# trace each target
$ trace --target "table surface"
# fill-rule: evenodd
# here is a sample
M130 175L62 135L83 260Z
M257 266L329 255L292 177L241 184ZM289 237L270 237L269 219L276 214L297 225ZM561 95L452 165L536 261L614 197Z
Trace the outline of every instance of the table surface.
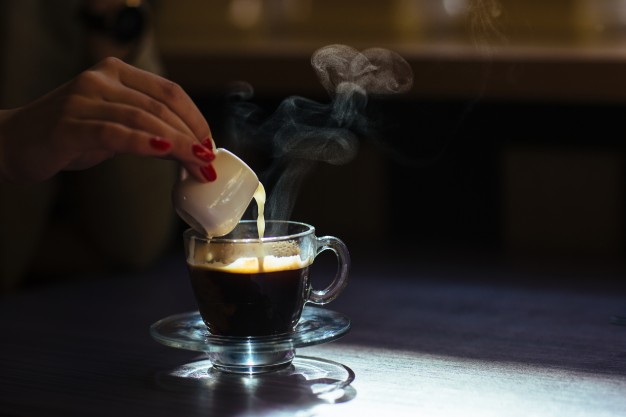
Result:
M626 295L622 292L526 285L523 279L512 280L505 270L477 270L397 265L391 268L384 265L355 263L347 290L327 307L351 317L353 327L343 338L326 344L298 349L297 356L334 361L354 371L355 379L348 387L316 396L309 385L279 378L247 377L204 385L201 379L175 384L163 383L163 376L186 364L203 359L200 353L167 347L156 342L149 334L149 325L166 316L196 309L182 259L173 256L146 273L90 277L0 298L0 415L7 416L305 416L458 416L626 416L626 328L612 324L609 318L626 310Z

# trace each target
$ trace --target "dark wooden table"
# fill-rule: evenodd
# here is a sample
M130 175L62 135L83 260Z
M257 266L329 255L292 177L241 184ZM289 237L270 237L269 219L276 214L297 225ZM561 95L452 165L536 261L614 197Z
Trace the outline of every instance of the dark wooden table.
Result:
M163 346L150 337L149 325L166 316L196 309L182 260L173 256L148 273L90 277L0 298L0 416L311 416L567 416L626 416L626 328L610 323L611 316L625 311L626 293L542 285L525 285L523 277L511 281L509 272L497 268L473 269L399 264L394 269L380 263L355 262L348 289L327 308L349 315L353 324L348 335L327 344L297 349L298 356L334 361L351 369L356 377L350 386L317 396L306 383L276 378L243 377L205 384L200 380L170 384L162 377L182 365L201 359L200 353Z

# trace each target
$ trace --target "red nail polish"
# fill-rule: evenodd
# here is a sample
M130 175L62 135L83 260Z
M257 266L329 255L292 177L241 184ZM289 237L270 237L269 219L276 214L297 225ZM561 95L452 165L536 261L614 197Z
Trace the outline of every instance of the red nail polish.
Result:
M150 145L153 149L164 152L169 150L173 147L172 146L171 142L159 137L154 137L150 139Z
M201 167L200 170L203 175L207 180L207 181L211 182L216 180L217 176L216 172L213 166L209 164L209 165Z
M206 148L198 144L193 144L192 147L192 151L196 157L200 158L201 159L206 162L210 162L214 160L215 156L213 152Z
M213 142L210 136L207 137L201 141L202 145L211 150L213 150Z

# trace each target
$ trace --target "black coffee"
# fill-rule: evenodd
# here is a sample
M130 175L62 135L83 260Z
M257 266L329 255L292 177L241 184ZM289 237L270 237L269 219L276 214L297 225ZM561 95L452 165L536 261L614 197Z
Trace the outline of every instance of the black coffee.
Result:
M305 299L306 283L308 279L309 267L268 272L242 273L221 269L214 269L204 266L189 265L190 277L200 314L212 334L228 336L256 336L275 335L292 331L300 317Z

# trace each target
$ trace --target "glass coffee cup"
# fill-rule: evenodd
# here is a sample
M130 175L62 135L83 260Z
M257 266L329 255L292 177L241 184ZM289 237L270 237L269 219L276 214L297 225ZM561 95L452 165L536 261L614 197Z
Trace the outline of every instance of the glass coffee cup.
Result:
M192 229L184 231L184 242L188 269L199 312L210 333L214 335L233 337L253 337L274 336L293 332L298 324L305 304L323 305L332 301L340 294L347 284L350 266L350 255L344 242L333 236L316 236L314 227L304 223L289 221L266 221L263 237L259 237L257 222L252 220L241 220L233 231L222 237L209 238ZM332 282L322 290L313 289L311 279L312 265L316 257L323 251L332 251L336 256L338 265Z

